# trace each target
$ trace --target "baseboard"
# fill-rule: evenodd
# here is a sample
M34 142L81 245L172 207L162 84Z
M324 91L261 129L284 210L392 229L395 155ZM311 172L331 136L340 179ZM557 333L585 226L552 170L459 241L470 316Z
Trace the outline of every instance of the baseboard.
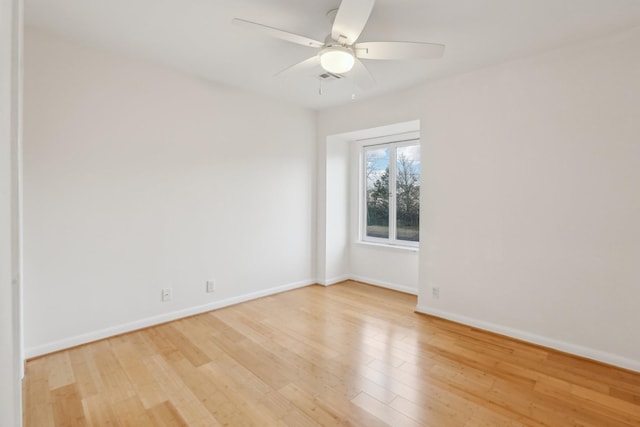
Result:
M25 358L29 359L102 339L194 315L279 293L311 285L318 282L311 280L306 280L242 295L160 315L139 320L89 333L67 338L35 347L25 348ZM417 306L416 311L425 314L453 321L560 351L638 372L640 372L640 362L613 354L561 341L492 323L456 314L423 306ZM360 276L348 276L343 278L336 278L321 284L326 286L350 279L411 294L418 293L414 289L386 282L379 281Z
M336 277L322 281L318 281L316 282L324 286L330 286L336 284L341 283L348 280L352 280L364 283L397 291L414 295L418 295L417 289L405 286L394 284L396 283L387 282L367 277L356 275L345 275Z
M355 275L351 275L349 279L377 286L413 295L418 295L418 290L410 287L399 285L392 283L378 280L367 277Z
M554 339L492 323L428 307L417 305L416 310L417 312L449 320L516 339L556 350L573 355L637 372L640 372L640 361L630 359L610 353Z
M324 286L329 286L343 282L351 279L351 276L347 275L342 275L344 276L339 276L321 281L316 282Z
M28 348L25 348L25 359L29 359L107 338L145 328L186 317L222 308L244 302L307 286L315 284L315 280L306 280L242 295L197 306L135 321L96 331L67 338L42 345Z

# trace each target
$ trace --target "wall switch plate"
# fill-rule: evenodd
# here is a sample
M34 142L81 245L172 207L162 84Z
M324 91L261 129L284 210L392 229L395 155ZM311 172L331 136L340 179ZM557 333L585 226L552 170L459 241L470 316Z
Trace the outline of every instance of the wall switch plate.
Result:
M165 288L163 289L162 290L162 297L161 297L163 302L167 302L171 300L172 295L171 294L171 289L169 288Z
M439 299L440 292L439 287L432 287L432 297L435 299Z
M207 293L211 293L215 291L215 282L212 280L206 282L206 291Z

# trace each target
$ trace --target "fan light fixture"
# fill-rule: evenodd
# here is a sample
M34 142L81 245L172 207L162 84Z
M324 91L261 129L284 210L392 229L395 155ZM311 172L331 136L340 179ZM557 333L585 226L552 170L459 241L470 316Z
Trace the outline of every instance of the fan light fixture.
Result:
M333 78L344 77L353 81L363 91L375 86L375 80L362 61L375 60L399 60L440 58L443 54L445 46L440 44L417 42L385 41L369 42L359 42L358 40L373 10L375 0L341 0L339 8L330 10L327 15L331 23L331 32L321 41L258 23L237 18L233 18L233 23L291 43L320 50L312 56L277 73L276 77L295 72L313 73L324 79L324 74L333 74ZM322 76L317 74L320 68L324 69Z
M338 74L346 73L352 69L355 63L355 58L352 50L348 48L340 46L331 46L322 50L319 54L321 66L327 71L331 73Z

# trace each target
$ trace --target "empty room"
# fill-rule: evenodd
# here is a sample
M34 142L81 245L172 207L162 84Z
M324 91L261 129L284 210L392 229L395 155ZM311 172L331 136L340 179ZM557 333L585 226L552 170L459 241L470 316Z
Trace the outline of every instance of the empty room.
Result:
M106 426L428 426L432 427L539 426L640 427L640 2L636 0L111 0L0 0L0 373L0 425L9 427Z

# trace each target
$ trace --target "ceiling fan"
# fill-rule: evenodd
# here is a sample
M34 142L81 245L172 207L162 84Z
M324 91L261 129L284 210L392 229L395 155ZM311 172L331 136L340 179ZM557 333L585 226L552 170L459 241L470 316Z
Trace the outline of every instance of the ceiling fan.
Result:
M332 75L341 78L344 74L354 79L356 85L363 89L370 89L376 82L361 60L391 60L440 58L443 54L445 46L441 44L418 42L388 41L357 42L368 20L376 0L342 0L339 8L329 11L327 15L334 20L331 31L323 42L265 25L237 18L232 19L234 24L260 31L270 36L301 45L319 49L318 54L306 60L296 64L275 75L280 75L320 67Z

